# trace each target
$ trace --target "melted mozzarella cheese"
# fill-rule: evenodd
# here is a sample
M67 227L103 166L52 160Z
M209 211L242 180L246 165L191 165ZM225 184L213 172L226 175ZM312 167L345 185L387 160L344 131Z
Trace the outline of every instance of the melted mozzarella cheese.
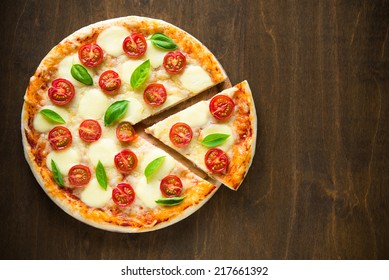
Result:
M114 157L119 151L114 139L104 138L104 139L100 139L96 142L90 144L89 149L87 153L87 155L91 161L94 166L97 166L99 160L100 160L104 167L113 167L115 166L114 161Z
M118 71L121 79L124 83L130 84L130 82L132 74L137 67L145 61L143 60L128 60L128 61L122 64L118 67Z
M81 193L80 196L81 201L85 203L87 205L91 207L98 208L104 207L110 200L112 196L112 190L108 186L107 190L102 189L97 180L98 179L92 179L86 186Z
M39 113L35 115L33 123L34 129L39 132L47 132L49 131L54 127L58 125L58 123L55 123L46 118L42 115ZM67 122L69 121L69 115L68 111L63 108L56 106L47 105L47 106L42 107L41 110L45 109L49 109L57 113L58 114Z
M134 187L134 190L136 195L136 199L140 199L143 203L145 205L150 208L157 206L157 204L155 201L162 197L162 195L160 189L160 181L155 180L148 183L147 182L145 177L142 177Z
M80 153L73 148L68 148L68 149L61 151L54 151L54 150L49 153L47 157L46 162L47 167L51 170L51 160L54 160L55 163L62 175L67 175L71 167L75 165L80 163Z
M234 142L234 138L232 129L229 125L221 124L211 124L201 131L201 134L200 139L203 139L208 135L217 133L222 134L226 134L230 136L219 146L217 147L225 151L228 151Z
M209 111L209 107L208 102L204 101L202 101L182 111L180 117L181 121L187 124L192 127L199 127L205 125L211 118L212 117Z
M81 64L81 63L78 57L78 54L74 54L76 55L71 55L67 56L59 63L58 68L57 75L59 76L56 78L63 78L69 80L73 85L77 87L81 87L85 86L84 84L74 79L72 75L71 74L71 69L74 64ZM88 68L86 68L89 73L90 75L92 71Z
M115 186L121 182L122 182L123 176L116 168L117 167L105 167L106 174L108 179L108 184L111 186Z
M164 58L167 52L154 46L149 39L148 41L147 39L147 50L145 54L146 58L146 59L150 59L151 66L154 68L157 68L162 65Z
M149 179L149 183L156 180L160 180L167 176L172 170L175 167L176 163L174 159L165 152L163 150L157 149L152 149L143 155L143 156L140 160L140 169L143 174L148 164L154 160L160 157L165 156L165 158L162 164L161 165Z
M144 109L143 105L136 99L131 97L127 99L129 102L127 110L122 120L130 122L131 124L135 124L144 118L143 114L144 110Z
M183 87L187 89L193 93L198 93L212 86L214 84L213 83L209 75L201 66L193 65L188 65L185 69L183 73L179 76L179 79Z
M170 107L178 103L182 100L180 97L173 95L168 95L166 101L161 105L161 109L165 109Z
M130 35L130 33L125 27L117 26L113 26L108 28L100 33L97 39L97 44L108 54L115 57L122 55L124 53L122 45L125 38Z
M109 105L108 100L108 99L102 91L98 89L92 89L92 90L85 92L81 99L80 98L79 107L79 114L82 118L89 119L100 119L104 114Z

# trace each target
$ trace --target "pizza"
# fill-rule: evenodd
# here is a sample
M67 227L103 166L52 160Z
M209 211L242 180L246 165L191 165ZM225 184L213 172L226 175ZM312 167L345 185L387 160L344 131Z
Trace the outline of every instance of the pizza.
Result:
M220 183L208 177L192 166L186 164L161 144L155 143L144 132L142 123L148 123L165 111L217 85L227 79L227 75L214 55L200 42L188 33L165 21L142 17L131 16L98 22L80 29L63 40L44 57L31 79L25 94L22 112L21 124L25 156L37 181L50 198L67 213L86 224L105 230L121 232L144 232L166 227L190 215L205 203L219 189ZM236 105L245 100L236 100Z
M199 102L161 121L146 129L146 132L151 134L170 147L176 150L189 159L205 172L233 190L237 190L250 166L255 152L256 132L256 113L250 88L246 80L231 88L226 89L209 100Z

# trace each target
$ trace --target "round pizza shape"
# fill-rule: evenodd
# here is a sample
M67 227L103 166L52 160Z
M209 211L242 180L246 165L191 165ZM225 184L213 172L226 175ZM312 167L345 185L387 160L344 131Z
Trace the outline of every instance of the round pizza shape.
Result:
M21 123L25 156L37 181L50 198L67 213L85 223L101 229L120 232L144 232L166 227L190 215L205 203L215 192L220 184L208 179L204 173L186 167L173 156L151 142L143 131L142 122L224 81L227 77L222 67L213 54L194 37L175 26L164 21L142 17L130 16L98 22L80 29L63 40L44 57L31 79L25 94ZM189 130L177 130L176 139L184 138L180 143L189 142ZM226 112L218 112L223 117L232 110L229 106ZM222 102L217 102L218 107L224 108Z

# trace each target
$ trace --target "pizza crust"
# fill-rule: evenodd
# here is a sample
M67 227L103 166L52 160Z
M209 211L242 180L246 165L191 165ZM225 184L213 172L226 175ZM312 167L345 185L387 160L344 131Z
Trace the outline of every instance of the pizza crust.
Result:
M221 176L214 176L224 184L233 190L237 190L242 183L252 163L255 153L257 130L257 119L255 106L250 87L247 81L244 81L236 86L238 90L233 94L233 99L238 108L237 109L237 116L234 121L233 127L238 131L238 143L233 146L233 157L231 160L226 174Z
M69 191L65 191L56 184L51 173L46 166L46 158L45 145L40 134L34 130L32 122L40 107L50 82L57 71L58 63L66 56L76 52L81 45L95 40L101 31L113 25L122 25L132 30L138 30L147 35L157 32L163 32L174 40L183 51L190 54L193 59L197 60L210 75L212 80L216 84L223 81L228 77L220 64L208 49L199 42L196 38L175 26L161 20L130 16L103 21L84 27L70 35L53 48L41 62L31 79L25 94L25 102L22 109L21 122L22 139L25 157L31 168L33 174L39 184L53 202L70 215L82 222L100 229L118 232L145 232L167 227L189 216L207 202L219 188L220 184L212 184L205 181L199 181L199 191L194 192L182 204L172 207L160 207L161 211L152 212L145 218L131 217L127 220L111 216L100 209L93 209L85 205Z

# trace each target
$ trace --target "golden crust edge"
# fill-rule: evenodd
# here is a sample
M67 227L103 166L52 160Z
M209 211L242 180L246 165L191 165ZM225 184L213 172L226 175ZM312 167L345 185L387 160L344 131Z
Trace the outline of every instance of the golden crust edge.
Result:
M248 81L244 80L233 87L242 87L242 90L249 103L250 119L252 134L251 141L249 141L250 149L247 151L250 158L243 171L240 172L240 174L234 174L234 176L222 176L224 177L217 176L213 176L217 180L229 188L236 191L240 186L243 182L248 171L252 164L255 155L257 132L257 116L254 101L250 87ZM228 168L236 168L236 166L241 166L246 162L245 157L240 156L238 153L234 155L231 161L232 165ZM244 141L247 142L248 140ZM212 176L212 174L209 175Z

